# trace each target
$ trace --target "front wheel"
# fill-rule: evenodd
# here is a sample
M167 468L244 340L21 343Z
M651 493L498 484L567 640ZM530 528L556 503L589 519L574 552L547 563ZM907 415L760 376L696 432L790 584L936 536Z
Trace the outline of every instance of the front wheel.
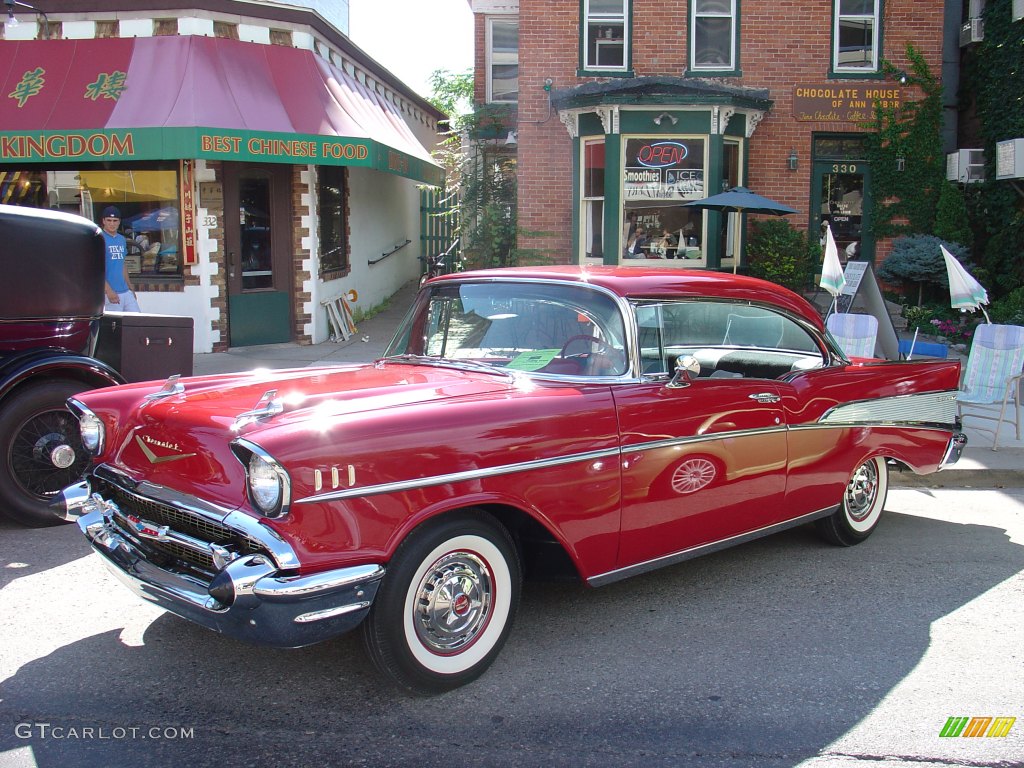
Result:
M370 613L362 625L362 637L368 653L377 668L410 691L421 694L440 693L466 684L483 674L498 655L507 638L520 600L521 568L516 549L507 531L485 512L476 510L429 522L409 536L396 550Z
M0 512L22 524L35 527L54 525L63 521L48 509L49 502L62 490L80 479L91 458L81 445L78 420L66 407L66 399L89 388L80 382L58 379L44 382L27 384L0 404Z
M888 468L884 458L876 457L865 462L854 471L845 490L843 500L838 510L828 517L816 521L817 530L828 542L841 546L851 546L866 540L876 527L885 504L888 485Z

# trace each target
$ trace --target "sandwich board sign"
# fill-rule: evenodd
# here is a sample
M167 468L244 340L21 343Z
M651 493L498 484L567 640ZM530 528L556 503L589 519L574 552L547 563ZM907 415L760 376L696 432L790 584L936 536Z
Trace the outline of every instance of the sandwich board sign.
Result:
M898 360L900 355L898 335L888 311L876 278L869 262L852 260L847 262L844 271L845 285L837 299L837 311L841 313L853 313L868 314L874 316L878 322L878 331L876 339L875 356L890 360Z

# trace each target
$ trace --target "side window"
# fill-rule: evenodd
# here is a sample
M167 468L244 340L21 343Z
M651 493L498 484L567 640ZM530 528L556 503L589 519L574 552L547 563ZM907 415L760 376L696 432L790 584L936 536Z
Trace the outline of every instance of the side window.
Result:
M881 11L881 0L834 0L832 40L833 44L832 67L834 73L872 73L878 71L878 57Z
M487 37L487 101L491 103L516 103L518 99L518 62L519 24L518 17L492 17L488 19Z
M624 71L628 68L630 48L628 18L629 4L630 0L582 0L583 23L581 24L582 42L582 66L584 70L607 70Z
M685 301L643 304L636 307L638 342L643 372L647 374L668 374L674 370L676 361L682 356L694 356L701 365L701 377L726 378L777 378L790 372L822 367L824 359L816 341L804 328L788 317L768 309L749 305L707 301Z
M691 70L733 71L737 69L737 0L691 0L690 46L691 56Z

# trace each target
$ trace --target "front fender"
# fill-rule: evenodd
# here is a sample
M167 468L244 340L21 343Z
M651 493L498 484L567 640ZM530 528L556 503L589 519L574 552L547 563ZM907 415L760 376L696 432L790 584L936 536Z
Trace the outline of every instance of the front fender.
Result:
M47 348L14 355L4 359L0 367L0 399L7 396L14 388L26 381L43 376L50 377L58 376L80 381L95 388L125 384L123 377L109 365L97 359L58 348Z

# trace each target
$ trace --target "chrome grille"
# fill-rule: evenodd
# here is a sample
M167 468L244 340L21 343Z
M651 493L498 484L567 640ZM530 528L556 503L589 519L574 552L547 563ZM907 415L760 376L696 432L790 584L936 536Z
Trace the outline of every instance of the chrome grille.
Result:
M172 530L203 541L220 545L239 555L253 554L263 552L263 548L258 541L218 522L189 511L180 509L131 492L100 478L93 477L91 483L94 491L116 504L122 513L114 515L116 524L126 533L148 550L171 559L188 568L197 570L210 577L218 571L211 554L199 551L172 541L163 541L138 537L126 516L131 515L158 526L167 526Z

